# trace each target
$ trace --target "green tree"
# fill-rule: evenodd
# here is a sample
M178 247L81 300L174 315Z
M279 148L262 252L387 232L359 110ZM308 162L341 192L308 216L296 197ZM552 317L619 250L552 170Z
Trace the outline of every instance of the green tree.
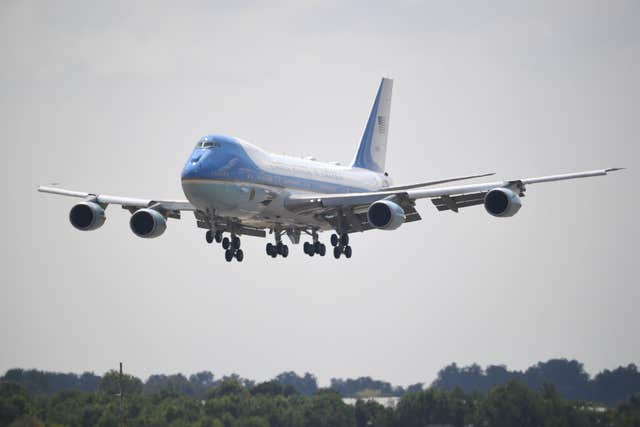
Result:
M114 370L109 370L102 378L99 385L99 391L104 394L113 396L115 395L119 395L120 385L120 373ZM143 390L143 384L141 380L129 374L123 374L122 379L122 389L125 396L140 394Z
M481 423L496 427L508 427L516 425L520 427L538 427L544 425L544 416L542 399L524 385L514 381L512 381L504 385L499 386L490 391L486 399L480 408L480 417Z

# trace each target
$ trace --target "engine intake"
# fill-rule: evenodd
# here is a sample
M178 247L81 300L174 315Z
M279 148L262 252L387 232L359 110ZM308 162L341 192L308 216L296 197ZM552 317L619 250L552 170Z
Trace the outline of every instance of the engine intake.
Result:
M519 197L512 191L506 188L496 188L487 193L484 200L484 205L487 212L493 216L498 217L510 217L516 214L521 207L521 202Z
M368 209L367 214L368 222L374 227L379 229L390 230L396 229L402 225L406 218L404 210L397 204L389 200L380 200L371 204Z
M95 230L103 225L106 219L104 209L99 204L92 202L82 202L73 206L69 214L69 219L72 225L78 230L85 231Z
M159 212L152 209L140 209L133 214L130 219L130 228L135 235L142 238L153 238L158 237L163 234L166 229L166 218Z

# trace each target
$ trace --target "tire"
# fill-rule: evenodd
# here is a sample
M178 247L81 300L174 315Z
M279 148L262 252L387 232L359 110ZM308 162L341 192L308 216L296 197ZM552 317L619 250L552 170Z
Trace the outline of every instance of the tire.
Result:
M285 259L288 256L289 252L288 246L287 245L283 245L281 249L281 254Z
M218 231L215 234L215 240L218 244L219 243L222 241L222 232Z
M340 238L340 244L343 246L347 246L349 243L349 238L348 234L342 234Z
M336 234L332 234L330 238L331 245L335 247L336 246L338 245L338 236Z
M344 253L346 257L347 258L351 258L352 254L352 248L350 246L346 246L344 249Z
M241 244L240 240L237 236L233 236L231 241L232 247L232 249L237 250L239 249Z
M210 230L206 232L205 237L207 243L211 244L213 241L213 235L211 231L212 230Z
M324 244L320 244L320 248L318 253L319 253L320 256L325 256L326 252L326 246Z
M317 241L313 243L313 249L315 253L319 254L320 250L320 247L321 243Z
M238 262L242 262L242 261L244 257L243 251L240 249L238 249L235 254L235 257Z
M284 245L280 242L279 241L276 245L276 254L282 254L282 249Z
M225 236L222 240L222 246L225 250L229 249L230 244L230 240L226 237Z
M310 248L311 244L308 242L304 242L303 249L303 250L305 254L309 254L310 250Z
M273 245L271 243L267 243L266 246L266 254L270 256L271 254L272 249Z
M230 263L233 258L233 252L231 250L227 249L225 252L225 260Z
M339 260L341 253L340 247L336 246L335 246L333 250L334 257Z

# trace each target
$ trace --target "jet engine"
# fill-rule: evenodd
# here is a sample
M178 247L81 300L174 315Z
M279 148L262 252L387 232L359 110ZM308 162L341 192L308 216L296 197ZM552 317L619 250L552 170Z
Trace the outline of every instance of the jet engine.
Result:
M389 200L380 200L371 204L368 209L367 214L368 222L377 229L392 230L396 229L403 224L406 218L405 213L401 206Z
M159 212L152 209L141 209L132 214L130 221L130 228L135 235L142 238L153 238L158 237L163 234L166 229L166 218Z
M106 219L105 212L102 206L96 203L87 201L74 205L70 211L69 215L69 219L72 225L77 229L83 231L95 230L103 225Z
M484 199L484 205L487 212L493 216L498 217L510 217L516 214L521 207L521 203L520 199L512 190L505 188L496 188L487 193Z

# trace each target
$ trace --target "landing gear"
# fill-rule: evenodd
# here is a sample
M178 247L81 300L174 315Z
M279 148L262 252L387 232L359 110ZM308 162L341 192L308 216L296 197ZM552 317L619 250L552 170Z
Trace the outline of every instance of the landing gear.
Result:
M289 249L287 245L282 243L281 238L281 231L275 230L275 236L276 244L268 243L266 245L266 254L274 258L280 255L284 258L288 257Z
M339 236L336 234L331 234L331 243L334 247L333 252L335 258L339 259L342 254L344 254L346 258L351 258L352 254L352 249L349 245L349 238L348 234L344 233Z
M215 240L217 243L221 243L222 239L222 232L220 231L216 231L215 234L212 230L208 230L205 235L206 242L210 244Z
M244 258L243 252L240 248L240 238L233 234L231 236L231 240L227 237L222 238L222 232L216 232L214 236L212 236L217 242L221 242L222 246L225 251L225 261L230 262L235 258L238 262L242 262Z
M325 256L326 252L326 246L322 243L318 241L318 234L314 230L312 234L313 242L305 242L303 246L304 253L310 256L317 254L321 256Z
M266 254L274 258L280 255L285 258L289 255L289 250L288 246L280 242L278 242L275 246L271 243L267 243L266 248Z

